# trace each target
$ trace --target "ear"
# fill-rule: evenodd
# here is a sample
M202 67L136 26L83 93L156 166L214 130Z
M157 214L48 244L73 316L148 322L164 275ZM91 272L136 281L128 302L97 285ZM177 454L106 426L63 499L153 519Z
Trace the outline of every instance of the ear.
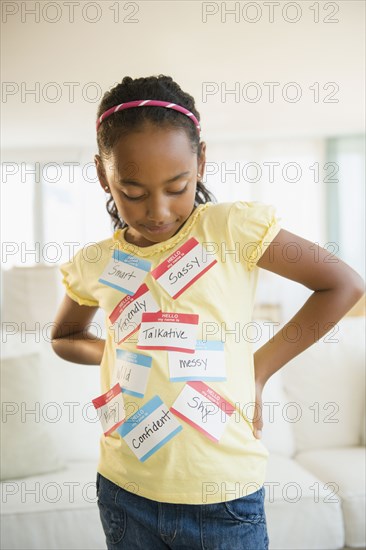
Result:
M102 161L101 157L99 155L95 155L94 157L94 161L96 168L98 179L100 184L104 191L105 192L110 192L109 189L109 185L106 176L104 167ZM108 187L108 190L105 189L105 187Z
M198 159L198 164L197 169L198 173L200 173L203 179L206 161L206 144L205 142L201 142L200 145L200 155Z

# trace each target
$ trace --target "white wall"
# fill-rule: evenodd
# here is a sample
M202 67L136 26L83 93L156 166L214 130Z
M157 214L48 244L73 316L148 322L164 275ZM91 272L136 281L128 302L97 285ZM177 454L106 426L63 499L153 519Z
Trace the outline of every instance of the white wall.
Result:
M364 33L365 3L357 0L339 0L335 2L279 2L271 23L268 2L237 2L145 1L132 3L120 2L119 23L113 23L115 1L96 2L100 14L88 6L91 2L79 1L72 23L65 2L58 2L59 10L43 7L55 3L33 2L8 2L19 9L12 15L3 16L2 33L2 75L7 93L3 98L3 147L9 148L95 145L94 126L99 95L127 75L135 77L161 73L170 75L195 97L202 116L203 139L223 141L239 137L249 139L288 136L317 136L363 132L364 74ZM292 103L283 99L282 94L288 82L296 82L302 95L298 102ZM245 95L245 84L255 82L263 96L256 104L247 100L254 96L255 89L250 87ZM205 99L201 91L211 82L218 92ZM274 101L270 102L266 82L276 82ZM315 102L313 91L308 88L319 82L320 100ZM232 95L222 97L220 91L239 89L239 99ZM204 21L204 10L218 11ZM38 87L41 92L32 95L25 92ZM313 10L316 4L319 8L319 23ZM40 5L38 14L26 13ZM332 97L325 98L338 86L338 92ZM71 82L75 84L73 98L70 92ZM97 23L87 22L99 16ZM295 90L289 87L289 99ZM236 12L230 15L226 12L234 8ZM52 81L57 87L48 87ZM337 103L324 102L338 99ZM136 13L131 15L134 4Z

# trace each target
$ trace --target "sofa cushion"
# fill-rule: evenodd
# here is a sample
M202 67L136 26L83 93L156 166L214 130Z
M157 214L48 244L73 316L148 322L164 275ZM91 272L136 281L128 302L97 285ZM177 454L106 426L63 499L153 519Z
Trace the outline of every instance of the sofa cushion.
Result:
M18 365L28 365L28 370L21 369L18 373L20 379L19 383L22 390L22 401L37 404L42 420L42 429L48 431L47 439L51 435L58 454L64 462L68 460L90 460L98 457L100 437L104 437L102 429L94 407L91 400L100 394L100 373L97 365L85 365L72 363L61 358L53 351L49 338L46 333L40 338L33 334L22 333L18 330L12 331L10 326L8 333L3 332L1 336L3 341L2 354L6 359L19 359ZM31 423L31 415L29 419L28 427L30 431L41 429L40 423ZM38 359L27 363L26 357L30 355L37 355ZM27 453L22 446L19 458ZM38 386L32 383L36 379ZM34 369L34 376L30 371Z
M2 319L6 323L20 331L36 329L37 335L42 337L43 332L47 330L47 324L53 322L61 292L60 289L60 273L56 264L47 264L39 263L32 266L15 266L10 269L5 269L1 272L3 288L1 311L2 309Z
M37 265L29 267L16 267L2 272L3 280L4 300L2 305L3 331L2 342L6 341L5 350L6 356L17 356L32 352L41 354L43 402L41 406L45 412L44 419L55 438L60 456L65 460L86 460L96 458L99 452L99 438L104 435L91 400L100 394L100 373L97 365L84 365L68 362L57 356L51 347L50 336L57 309L65 293L65 289L62 283L58 265L53 265ZM100 308L94 317L91 329L98 337L105 338L105 314Z
M340 500L342 505L344 520L346 545L353 547L366 547L365 520L366 515L365 494L366 448L361 446L357 447L321 450L305 451L296 456L296 460L305 468L322 480L324 484L329 483L328 496L330 500Z
M282 413L286 407L287 397L283 389L282 371L280 370L270 377L264 387L262 394L262 414L263 420L262 437L261 441L267 447L268 451L284 456L289 457L293 456L295 449L295 444L292 424L286 421L286 416ZM253 322L252 332L248 331L252 342L252 348L254 352L266 343L276 331L274 322L255 319Z
M66 361L55 354L49 342L43 342L41 348L43 368L45 373L44 386L48 403L55 403L54 414L58 416L57 421L52 425L59 447L61 456L65 461L74 460L95 460L99 455L99 442L101 437L105 437L97 414L92 402L92 399L100 395L100 370L98 365L91 365L77 364Z
M39 354L33 353L15 357L9 357L1 362L1 399L2 403L1 420L1 479L15 479L54 471L64 468L64 463L58 453L55 440L52 436L51 427L45 422L41 405L42 395L41 359Z
M329 493L320 478L308 471L294 460L271 453L269 457L266 476L264 484L265 490L265 506L269 538L269 543L271 550L328 550L332 548L342 548L344 544L344 532L341 506L340 502L328 502Z
M6 481L1 483L2 505L2 511L1 548L5 550L60 550L93 550L106 548L105 538L99 516L95 487L96 473L96 462L70 462L65 470L22 480Z
M262 439L262 443L268 448L269 452L277 454L289 458L293 456L295 452L295 445L292 425L286 421L286 416L282 413L285 409L287 400L282 385L282 377L280 371L270 377L264 387L262 394L262 412L263 418Z
M289 420L293 426L297 452L314 449L346 447L360 445L362 417L364 412L364 404L365 370L364 366L365 350L365 317L347 317L339 321L333 330L285 365L282 369L284 387L289 402L293 403L292 416Z

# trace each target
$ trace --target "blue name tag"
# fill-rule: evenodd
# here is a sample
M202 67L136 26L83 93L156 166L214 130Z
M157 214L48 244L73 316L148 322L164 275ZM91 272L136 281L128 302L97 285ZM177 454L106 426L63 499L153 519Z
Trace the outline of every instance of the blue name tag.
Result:
M124 422L117 430L128 446L139 460L143 462L168 442L183 429L174 415L162 401L160 397L156 395L145 404L133 415Z
M116 380L120 385L123 393L142 398L145 393L152 362L152 357L127 351L125 350L117 349L116 355L115 376Z
M207 341L197 340L194 354L189 356L179 352L168 352L170 379L172 382L193 381L203 380L208 381L221 381L226 380L225 358L224 347L224 343L220 341Z
M100 282L111 287L130 295L134 295L138 288L140 287L151 267L151 262L123 252L115 249L111 258L99 279Z

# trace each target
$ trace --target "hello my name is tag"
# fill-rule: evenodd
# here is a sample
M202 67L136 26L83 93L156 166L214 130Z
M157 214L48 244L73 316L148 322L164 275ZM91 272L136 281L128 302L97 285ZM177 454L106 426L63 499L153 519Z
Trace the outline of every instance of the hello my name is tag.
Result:
M171 382L177 382L193 380L220 381L226 380L224 343L220 341L207 341L197 340L195 348L194 355L188 357L184 354L170 351L168 354L170 377Z
M122 388L122 392L131 395L138 397L143 397L145 393L149 375L151 370L152 357L127 351L125 350L117 349L116 356L115 373L115 377Z
M155 349L177 351L189 353L194 353L195 347L199 316L197 314L173 313L143 313L138 338L137 349Z
M128 418L124 424L118 428L118 432L131 450L142 463L158 450L183 429L181 425L163 402L159 396L155 396L142 406L135 414Z
M102 283L125 293L129 295L133 295L141 285L150 269L151 265L151 262L123 252L119 250L114 250L112 257L98 281Z
M142 284L133 296L125 296L117 305L109 317L113 330L115 331L117 343L119 344L125 340L139 328L143 313L149 311L154 312L159 311L159 307L156 303L149 289L146 284Z
M168 293L174 299L178 298L181 294L217 262L216 259L207 260L207 253L201 244L193 237L192 237L180 247L170 256L150 273Z
M104 435L107 436L118 428L125 420L125 411L123 398L120 385L117 383L107 392L92 400L93 405L97 411L99 418L103 428Z
M217 443L223 434L226 426L234 410L234 406L203 382L197 382L193 381L187 383L170 409L176 415L198 430L208 438Z

